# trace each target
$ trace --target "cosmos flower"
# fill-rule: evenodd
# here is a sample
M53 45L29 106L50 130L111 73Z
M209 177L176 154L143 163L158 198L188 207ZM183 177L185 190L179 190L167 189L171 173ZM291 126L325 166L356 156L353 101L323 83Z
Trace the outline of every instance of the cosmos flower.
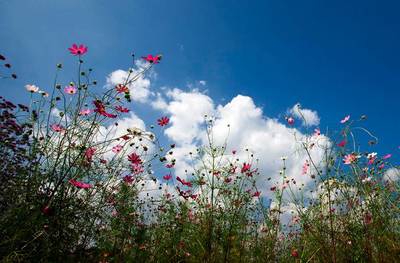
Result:
M360 159L360 156L355 154L356 153L352 153L347 155L346 155L343 160L344 164L348 165L356 162L359 157Z
M118 153L124 148L120 145L117 145L112 148L112 152L117 153Z
M88 50L88 48L82 44L81 44L78 46L77 44L73 44L70 48L67 49L71 52L70 53L76 56L77 55L84 55Z
M79 113L80 116L85 116L89 115L92 111L89 109L82 109Z
M190 187L192 187L192 183L184 180L185 179L181 179L178 175L176 179L178 180L176 181L178 181L184 185Z
M63 132L65 130L64 127L58 124L53 124L50 126L53 131L56 132Z
M173 177L172 176L171 174L166 174L168 175L164 175L163 178L163 179L168 181L169 180Z
M26 90L32 93L35 93L39 91L39 87L38 87L34 85L28 84L29 85L25 85Z
M158 125L160 126L164 126L168 125L169 121L169 118L164 116L164 117L161 118L157 120Z
M96 100L97 101L93 101L94 106L95 104L96 109L93 111L96 112L103 116L110 118L116 118L117 116L118 115L108 113L106 112L104 104L100 101Z
M129 184L133 183L134 179L135 178L131 175L127 175L123 177L123 181L128 184Z
M129 112L129 109L121 106L119 105L115 107L116 110L120 112L125 113Z
M132 154L128 155L128 160L134 165L138 165L142 163L142 161L140 157L140 156L135 153L130 153Z
M393 156L390 154L388 154L384 156L381 158L384 160L391 158Z
M69 182L70 183L76 187L79 188L84 189L88 189L92 187L92 185L87 183L82 183L84 182L77 181L73 179L70 179Z
M241 169L241 173L245 173L249 171L250 171L251 167L251 164L247 163L243 163L243 165Z
M295 121L293 117L287 117L286 120L289 125L294 125Z
M77 91L77 89L73 86L67 86L64 88L64 92L71 95L75 94Z
M129 91L128 87L122 84L119 84L115 86L116 91L119 93L125 93L129 92Z
M97 148L92 147L88 148L85 152L85 157L88 162L91 162L95 153L96 149Z
M257 192L253 193L252 197L259 197L261 193L260 191L255 191Z
M347 143L346 140L342 140L341 142L337 144L339 147L345 147Z
M152 64L156 64L159 63L160 59L161 61L161 55L158 55L154 56L150 54L145 57L143 56L142 58L146 61Z
M350 115L348 115L344 117L340 122L343 124L349 121L350 117Z
M321 134L319 127L318 129L317 127L314 131L314 136L320 136Z
M302 175L304 175L308 173L309 167L310 165L308 160L306 160L302 167Z

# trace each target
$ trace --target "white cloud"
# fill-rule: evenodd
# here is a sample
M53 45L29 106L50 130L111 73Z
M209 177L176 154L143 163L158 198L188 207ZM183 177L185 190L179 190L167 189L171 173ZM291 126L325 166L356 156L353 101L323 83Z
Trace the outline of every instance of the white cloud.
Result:
M302 124L305 126L318 126L320 123L320 119L317 112L309 109L304 108L300 107L302 106L298 103L292 107L289 112L299 119L302 120Z
M263 195L271 195L269 188L274 184L282 181L279 171L282 167L281 156L288 156L286 163L286 175L288 179L294 179L297 186L306 185L312 182L310 175L302 175L302 167L305 161L309 158L306 152L301 150L299 140L306 140L310 143L325 146L329 144L329 139L322 135L318 137L304 134L294 128L289 127L275 119L269 118L263 113L262 109L256 106L250 97L239 95L226 104L215 107L212 98L196 90L185 92L178 89L174 89L167 92L168 101L165 110L171 115L171 124L165 131L166 135L179 146L174 150L179 156L174 156L177 160L177 174L184 176L183 171L191 168L188 153L198 146L207 144L204 122L204 115L213 116L215 120L213 127L213 136L215 144L222 145L228 139L228 150L238 150L238 157L244 161L249 154L243 150L248 148L256 157L260 159L259 166L262 176L258 183ZM309 151L314 161L317 165L322 161L323 149L316 146ZM314 118L312 123L316 123L317 114L313 113ZM270 176L272 180L267 180Z

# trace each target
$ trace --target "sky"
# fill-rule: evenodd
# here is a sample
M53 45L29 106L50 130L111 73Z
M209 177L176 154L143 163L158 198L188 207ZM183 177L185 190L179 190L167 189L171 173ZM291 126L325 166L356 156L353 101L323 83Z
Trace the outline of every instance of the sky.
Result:
M204 112L204 108L221 113L236 103L253 113L243 119L241 126L254 117L255 127L269 126L265 118L276 118L279 123L284 123L284 115L298 102L306 108L316 112L320 121L319 127L324 131L338 129L340 120L349 113L354 119L364 114L369 117L364 126L380 139L379 144L372 150L384 153L392 153L398 161L400 126L398 122L400 88L400 50L400 17L398 13L400 6L398 1L367 0L361 1L325 1L315 0L293 1L247 1L213 0L192 1L172 0L132 0L128 1L84 0L55 1L51 0L0 0L0 53L7 57L18 76L18 80L3 80L0 94L14 101L23 102L28 99L23 85L31 83L49 89L53 82L56 63L64 63L63 76L65 80L74 75L74 61L66 49L73 43L82 43L90 47L84 62L95 69L94 74L101 85L106 85L108 75L119 69L127 69L131 64L131 52L137 56L162 53L164 58L144 87L163 94L166 105L158 108L150 106L156 97L151 95L145 103L135 102L134 112L147 123L164 113L174 116L174 128L166 133L170 140L182 139L182 135L174 133L179 127L187 128L185 124L179 125L178 121L188 117L172 112L179 106L190 107L183 102L194 98L192 106L200 99L199 114ZM194 135L187 139L189 144L200 136ZM199 131L190 126L194 134ZM361 141L367 151L366 141ZM191 92L197 87L199 91Z

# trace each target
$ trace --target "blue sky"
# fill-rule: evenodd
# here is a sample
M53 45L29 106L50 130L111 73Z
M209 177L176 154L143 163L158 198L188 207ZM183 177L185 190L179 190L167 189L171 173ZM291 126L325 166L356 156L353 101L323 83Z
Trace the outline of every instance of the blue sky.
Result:
M201 1L163 0L128 1L84 0L57 1L49 0L0 1L0 52L10 60L19 77L16 81L9 80L3 81L1 95L17 101L26 101L25 83L34 83L42 87L50 87L54 77L55 63L65 63L65 78L72 76L72 60L66 49L74 42L86 44L90 48L85 60L95 68L95 74L100 83L104 83L106 75L115 70L130 67L132 51L139 55L151 53L162 53L165 57L157 69L158 78L152 82L153 89L163 86L184 88L187 84L202 80L207 80L208 95L218 103L231 100L236 94L250 95L269 117L277 117L298 102L318 112L321 119L321 130L328 126L336 128L340 119L347 114L354 116L366 115L370 118L365 125L380 138L380 144L376 150L395 153L399 144L400 126L398 122L400 88L400 17L398 13L400 6L399 1L325 1L315 0L293 1L249 1L205 0ZM139 116L145 119L146 111L142 109Z

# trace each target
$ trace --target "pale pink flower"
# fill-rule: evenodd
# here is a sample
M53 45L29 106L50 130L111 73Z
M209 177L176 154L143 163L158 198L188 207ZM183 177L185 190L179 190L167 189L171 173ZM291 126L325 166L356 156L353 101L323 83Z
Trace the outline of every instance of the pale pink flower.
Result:
M112 148L112 152L117 153L119 153L122 149L123 147L121 145L117 145Z
M344 164L347 164L348 165L356 162L359 157L360 159L360 156L353 153L351 154L349 154L345 156L343 160Z
M85 116L89 115L92 111L89 109L82 109L79 113L80 116Z
M345 118L340 121L342 124L343 124L349 121L350 117L350 115L345 116L347 117L343 117Z
M32 93L35 93L39 91L39 87L38 87L34 85L28 85L30 84L26 85L25 86L26 90Z
M50 126L53 131L56 132L62 132L66 129L62 128L64 127L58 124L53 124Z
M382 157L384 158L381 159L385 160L390 158L393 156L390 154L388 154Z
M306 160L302 167L302 175L304 175L308 173L309 168L310 164L309 164L308 160Z
M73 86L67 86L64 88L64 92L71 95L75 94L77 91L77 89Z
M318 129L317 127L314 131L314 136L320 136L321 134L319 127Z

